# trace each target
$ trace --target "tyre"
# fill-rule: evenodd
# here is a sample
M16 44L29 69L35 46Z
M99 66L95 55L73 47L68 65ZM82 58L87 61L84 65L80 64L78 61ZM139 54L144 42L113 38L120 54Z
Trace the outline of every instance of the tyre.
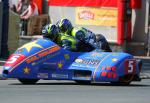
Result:
M118 85L125 86L130 85L130 84L132 81L134 77L134 75L127 75L122 77L121 78L120 76L119 81L112 82L110 83L114 85Z
M91 81L78 80L76 80L74 81L78 84L85 85L91 84Z
M37 83L39 79L17 79L23 84L36 84Z

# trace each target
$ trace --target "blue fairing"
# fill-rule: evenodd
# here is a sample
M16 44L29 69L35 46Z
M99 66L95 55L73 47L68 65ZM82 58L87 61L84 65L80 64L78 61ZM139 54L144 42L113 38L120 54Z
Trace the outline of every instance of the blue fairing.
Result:
M139 68L137 63L134 59L132 55L125 53L106 52L102 52L98 50L94 50L90 52L73 52L65 50L53 42L47 39L38 39L38 40L28 43L19 48L13 55L9 58L4 66L4 71L3 75L10 78L21 78L42 79L46 79L77 80L84 80L97 81L95 82L102 81L117 81L119 77L129 74L136 73L134 74L139 75Z

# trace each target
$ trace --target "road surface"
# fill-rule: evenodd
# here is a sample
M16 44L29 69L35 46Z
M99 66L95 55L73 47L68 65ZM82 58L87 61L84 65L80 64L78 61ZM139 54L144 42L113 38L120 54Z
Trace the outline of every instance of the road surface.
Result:
M133 83L129 86L113 86L108 83L101 83L89 85L78 85L74 82L70 81L59 81L41 80L35 85L23 85L16 80L1 80L0 83L0 103L149 103L150 101L150 79L145 79L141 81L143 82L135 82Z

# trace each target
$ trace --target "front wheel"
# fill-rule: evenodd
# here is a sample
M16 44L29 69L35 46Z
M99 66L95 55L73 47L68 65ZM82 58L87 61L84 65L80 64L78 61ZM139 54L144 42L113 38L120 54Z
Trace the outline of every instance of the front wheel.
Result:
M39 79L17 79L23 84L36 84L37 83Z

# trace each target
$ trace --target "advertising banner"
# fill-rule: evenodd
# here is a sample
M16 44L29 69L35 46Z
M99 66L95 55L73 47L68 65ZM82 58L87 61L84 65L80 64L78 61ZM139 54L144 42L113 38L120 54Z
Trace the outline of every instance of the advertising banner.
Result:
M78 25L88 25L103 26L111 26L116 27L117 25L117 19L118 15L117 10L116 8L93 8L89 7L91 8L85 7L78 7L75 9L76 13L76 18L75 22L76 21L75 23Z

